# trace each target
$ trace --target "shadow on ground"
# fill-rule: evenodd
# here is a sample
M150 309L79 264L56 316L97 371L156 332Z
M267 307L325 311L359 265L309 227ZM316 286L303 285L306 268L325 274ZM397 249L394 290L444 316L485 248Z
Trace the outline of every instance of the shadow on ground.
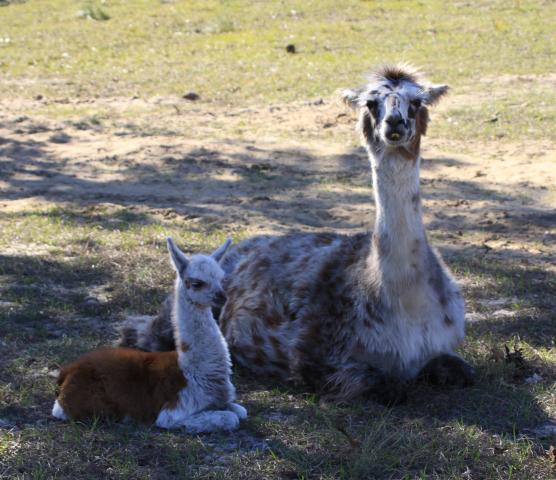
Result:
M0 171L5 183L0 192L0 200L42 199L51 202L70 202L74 205L91 205L109 203L129 208L170 209L181 215L206 218L222 225L237 223L256 225L267 223L282 231L328 228L345 231L365 229L370 225L373 208L368 161L363 149L357 148L345 154L318 157L301 149L279 149L259 148L247 143L221 144L223 149L199 147L140 145L128 153L103 157L90 154L75 158L55 152L48 140L21 140L10 138L0 138ZM556 223L556 213L530 205L523 205L523 192L501 192L478 182L439 178L423 181L423 195L426 209L428 200L447 202L441 208L432 207L429 229L461 232L506 233L530 235ZM438 164L460 165L462 160L441 157L424 160L423 168L434 171Z

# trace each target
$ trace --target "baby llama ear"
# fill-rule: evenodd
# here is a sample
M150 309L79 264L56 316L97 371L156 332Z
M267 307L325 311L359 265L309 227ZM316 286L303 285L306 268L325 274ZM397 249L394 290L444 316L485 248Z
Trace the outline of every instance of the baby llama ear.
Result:
M228 249L232 242L231 238L227 238L225 242L212 253L212 258L219 262L222 258L225 253Z
M443 95L447 93L449 89L449 85L433 85L426 89L424 93L424 103L427 105L432 106L436 104L440 99Z
M170 256L170 260L176 271L181 277L189 262L187 258L183 252L179 249L171 237L167 237L167 245Z

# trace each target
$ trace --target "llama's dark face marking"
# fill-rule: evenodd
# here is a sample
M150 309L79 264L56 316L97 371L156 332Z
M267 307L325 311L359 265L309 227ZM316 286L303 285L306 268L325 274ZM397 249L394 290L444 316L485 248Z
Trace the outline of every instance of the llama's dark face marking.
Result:
M375 149L381 146L390 148L403 147L407 158L414 158L418 152L420 136L425 134L428 118L427 105L433 105L448 89L447 85L435 86L423 85L417 73L406 67L388 66L371 73L369 83L364 87L354 90L345 90L343 97L344 101L353 108L359 110L361 115L360 124L361 131L369 144Z

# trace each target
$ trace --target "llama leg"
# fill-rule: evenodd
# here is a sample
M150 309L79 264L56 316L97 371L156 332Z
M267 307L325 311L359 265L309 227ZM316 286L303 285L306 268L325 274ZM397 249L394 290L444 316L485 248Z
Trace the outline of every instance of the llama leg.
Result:
M52 416L53 416L61 420L68 420L69 418L62 407L58 401L57 399L54 403L52 411Z
M236 430L239 426L240 420L237 414L231 411L207 411L192 415L187 417L183 425L188 433L196 433L211 432L223 430L227 431Z
M170 409L164 408L160 411L154 425L160 428L169 429L180 428L184 426L185 422L188 417L182 410L178 409Z
M434 358L427 363L420 372L418 378L434 385L468 386L474 383L475 370L464 360L456 355L448 354L443 354Z
M233 412L238 416L240 420L247 418L247 410L242 406L236 403L229 403L227 407L228 410Z
M339 402L346 402L356 397L372 395L379 402L386 405L392 405L403 403L406 399L406 383L401 379L392 377L388 377L375 369L363 364L351 363L343 366L335 372L327 377L327 382L325 389L331 391L324 398Z

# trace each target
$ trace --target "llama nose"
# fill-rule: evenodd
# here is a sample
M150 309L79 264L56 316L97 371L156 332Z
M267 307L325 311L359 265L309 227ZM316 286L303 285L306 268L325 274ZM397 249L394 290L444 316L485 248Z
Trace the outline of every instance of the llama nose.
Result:
M216 292L213 297L213 302L214 306L220 307L223 306L226 301L226 296L222 290Z
M392 129L396 129L403 125L404 123L403 118L399 115L392 115L388 117L387 117L385 121L390 128Z
M403 119L400 115L393 115L386 118L385 122L387 126L386 131L386 136L389 140L396 141L400 140L405 126L405 123Z

